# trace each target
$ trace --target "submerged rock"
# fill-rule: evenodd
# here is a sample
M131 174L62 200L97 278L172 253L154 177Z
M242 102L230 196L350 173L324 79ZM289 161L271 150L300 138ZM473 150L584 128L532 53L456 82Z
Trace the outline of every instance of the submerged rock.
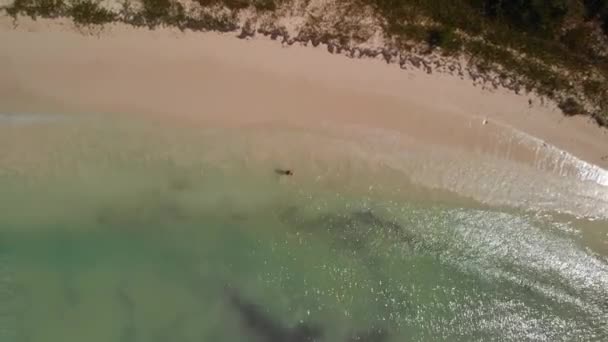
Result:
M332 236L332 242L341 248L356 251L361 251L370 247L370 244L379 243L390 245L395 244L404 244L414 247L418 245L419 241L413 233L395 221L383 218L375 214L370 210L361 210L350 213L324 213L314 218L307 219L300 216L296 207L290 206L279 214L279 219L284 223L299 231L312 233L324 231L329 232Z
M323 338L323 330L317 326L305 323L301 323L295 327L288 327L273 319L269 315L265 313L263 308L256 304L247 301L233 289L227 289L227 294L229 302L236 308L247 328L253 335L262 341L267 342L305 342L326 341ZM345 337L344 341L349 342L383 342L388 340L389 334L384 328L370 328L357 331Z
M76 288L71 280L66 280L66 282L64 286L64 295L65 301L70 307L74 307L80 304L81 300L81 295L78 289Z
M122 329L119 341L122 342L127 342L136 341L137 337L137 332L135 324L135 302L128 293L124 285L120 285L116 290L116 299L118 303L124 312L125 316L126 316L125 323Z
M376 328L378 329L372 329L365 331L355 332L351 337L347 339L347 342L383 342L388 340L388 334L386 330Z
M303 323L295 327L288 327L273 319L263 312L263 309L259 306L242 298L235 290L227 289L228 298L233 307L237 310L243 321L247 329L255 336L265 342L308 342L319 341L323 334L320 328L309 324Z

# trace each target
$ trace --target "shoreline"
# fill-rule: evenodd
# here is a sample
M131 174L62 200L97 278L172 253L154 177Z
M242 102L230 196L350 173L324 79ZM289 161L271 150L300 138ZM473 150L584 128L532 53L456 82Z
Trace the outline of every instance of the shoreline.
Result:
M447 18L441 9L419 4L412 7L366 0L347 2L335 0L317 0L313 1L293 0L278 2L274 0L231 2L214 1L208 2L185 0L109 0L101 2L62 0L56 2L7 0L0 10L17 22L19 17L72 20L79 31L97 34L107 25L123 24L136 28L172 28L181 31L230 33L240 39L263 37L279 41L284 46L298 45L320 47L331 53L355 59L377 59L404 69L418 69L430 74L437 71L470 80L474 85L492 89L504 88L517 94L533 93L554 101L565 116L583 115L592 119L600 126L608 127L606 107L606 74L604 67L608 53L608 41L592 18L594 11L585 18L568 4L572 20L582 21L586 27L580 27L581 23L563 25L561 32L555 32L553 41L533 30L505 32L504 22L492 26L494 21L478 17L480 13L491 16L484 8L470 18L475 24L457 23ZM460 4L455 10L466 16L467 4ZM542 17L537 5L531 5L530 11ZM586 51L580 55L581 43ZM514 7L528 7L529 3Z
M370 59L350 59L328 53L322 48L295 46L285 48L270 39L237 39L231 34L188 32L183 33L176 29L160 28L153 31L116 24L108 25L96 35L87 35L77 31L70 21L20 18L18 27L13 28L9 17L0 17L0 38L6 47L0 54L0 61L8 67L0 71L0 112L81 114L86 113L137 115L179 125L207 127L293 127L304 130L318 131L365 142L374 160L405 172L419 184L447 189L483 201L483 187L479 188L472 179L462 184L448 171L427 175L425 168L453 167L463 177L477 168L470 169L467 163L478 159L480 169L491 170L488 160L504 161L508 172L479 174L503 181L520 182L514 186L525 187L524 172L518 176L517 165L522 166L529 175L550 175L557 195L570 194L567 185L575 185L580 196L595 192L599 199L606 190L608 160L603 159L608 149L608 131L581 117L564 117L555 103L541 101L540 97L517 95L506 89L482 89L459 77L413 69L403 71L397 66ZM396 162L401 157L437 154L438 164L412 167L412 161ZM560 179L575 179L571 181L560 184Z
M469 125L486 123L522 132L556 146L600 167L608 168L608 152L604 156L603 151L608 151L608 129L597 127L585 116L566 117L561 115L556 103L533 94L519 95L511 93L509 89L481 89L470 84L469 80L442 73L429 74L420 70L399 71L397 66L385 65L374 59L355 60L325 53L323 49L300 46L283 48L268 38L241 41L228 34L208 32L183 32L169 28L158 28L152 31L142 28L135 28L122 24L112 24L94 36L81 32L68 20L55 20L20 18L17 26L13 28L9 17L0 17L0 27L7 49L2 58L6 64L18 59L18 51L7 51L13 48L22 49L25 65L14 63L16 67L33 66L41 62L34 54L42 51L32 46L19 42L17 38L30 39L32 43L41 41L40 37L34 37L33 33L41 34L70 49L78 50L74 43L83 43L97 49L107 46L122 48L136 40L145 39L144 44L154 44L158 39L176 49L177 55L171 57L168 51L162 51L155 63L175 64L182 59L193 65L197 56L185 56L189 53L200 53L203 59L220 61L226 65L248 71L254 69L258 74L293 83L300 81L314 82L319 86L352 93L373 93L392 101L405 102L416 109L436 112L444 110L440 119L446 119L444 114L457 115L463 120L469 120ZM38 75L27 75L23 81L6 71L3 76L15 78L15 83L4 81L1 88L6 95L27 96L25 88L19 84L38 77L50 77L43 66ZM83 56L82 64L95 62L91 55L67 56L57 49L53 51L46 50L49 63L56 62L67 64L69 59L78 60ZM103 67L110 68L121 63L116 53L107 53L99 57L100 61L107 60ZM442 97L442 103L428 104L431 90ZM496 106L498 100L504 104L508 101L509 109ZM45 97L43 89L35 89L36 96ZM319 67L333 67L328 73L321 71ZM54 102L53 95L41 100L47 102ZM128 64L136 55L132 54L125 57ZM153 46L145 46L148 53L156 50ZM11 103L10 96L4 96L5 103ZM121 105L115 105L109 112L115 112ZM313 67L300 68L308 61ZM440 120L433 129L442 129ZM379 128L393 128L393 125L384 125ZM76 67L86 71L85 64ZM169 82L177 83L178 79L174 77ZM247 52L247 58L241 58L243 52ZM215 52L216 46L225 50ZM559 137L563 133L569 133L567 137ZM199 43L204 46L190 46ZM192 81L192 76L184 82ZM294 62L287 59L300 59ZM420 94L428 95L421 99Z

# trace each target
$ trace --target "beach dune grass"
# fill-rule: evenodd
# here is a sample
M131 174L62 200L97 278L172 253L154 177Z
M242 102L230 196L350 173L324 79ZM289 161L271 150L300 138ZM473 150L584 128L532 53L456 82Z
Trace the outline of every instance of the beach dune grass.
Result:
M425 1L411 0L362 0L376 8L386 19L386 29L389 34L425 41L431 46L440 47L448 54L463 51L469 54L482 65L497 63L510 72L524 77L520 79L527 90L535 90L552 98L559 92L574 92L572 83L578 81L574 76L587 75L582 78L582 92L586 98L599 102L599 106L604 108L608 105L603 99L607 98L608 54L600 52L608 50L608 46L595 36L598 32L593 28L601 25L608 36L608 1L569 1L559 0L525 1L463 0L450 1L432 0ZM602 125L607 119L605 111L590 113ZM436 24L428 29L428 18ZM460 35L448 34L450 32L460 32ZM572 76L567 77L564 69ZM413 28L420 25L420 29Z
M258 10L265 11L273 11L277 9L281 4L284 0L196 0L203 6L220 5L224 5L230 9L237 10L244 9L252 6Z
M49 18L55 18L66 14L67 6L63 0L15 0L13 4L5 9L10 16L15 16L19 14L24 14L35 19L38 17Z
M99 25L115 21L117 16L112 12L100 6L96 3L89 0L84 0L86 1L81 1L74 4L70 7L69 11L75 23L79 25L87 25L91 24L95 25Z

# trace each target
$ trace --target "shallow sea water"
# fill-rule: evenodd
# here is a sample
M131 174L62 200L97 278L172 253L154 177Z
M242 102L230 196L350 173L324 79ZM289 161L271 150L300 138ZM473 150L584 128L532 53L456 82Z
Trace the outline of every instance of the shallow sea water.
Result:
M491 341L599 341L608 339L608 259L605 251L606 221L589 222L555 214L486 206L451 194L413 186L397 171L366 163L364 155L333 142L322 152L303 142L323 143L324 137L289 131L289 144L271 129L258 135L251 130L172 126L165 123L92 119L0 122L0 341L120 341ZM294 177L282 177L274 173L276 167L294 168Z

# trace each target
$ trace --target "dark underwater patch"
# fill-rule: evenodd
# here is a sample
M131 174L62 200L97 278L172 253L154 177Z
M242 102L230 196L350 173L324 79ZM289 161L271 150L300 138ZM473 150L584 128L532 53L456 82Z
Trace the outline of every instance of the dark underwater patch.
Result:
M241 297L235 290L226 289L228 300L238 313L245 327L244 331L264 342L308 342L321 341L324 332L318 327L307 323L302 323L294 327L288 327L273 319L269 315L265 313L262 307Z

